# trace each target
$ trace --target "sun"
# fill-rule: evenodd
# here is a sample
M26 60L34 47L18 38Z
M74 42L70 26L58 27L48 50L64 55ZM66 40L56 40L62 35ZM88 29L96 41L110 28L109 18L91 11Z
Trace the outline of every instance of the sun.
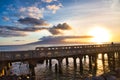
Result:
M91 29L89 33L89 35L93 36L94 37L90 40L93 42L99 43L108 42L110 41L110 35L107 29L100 27L96 27L92 29Z

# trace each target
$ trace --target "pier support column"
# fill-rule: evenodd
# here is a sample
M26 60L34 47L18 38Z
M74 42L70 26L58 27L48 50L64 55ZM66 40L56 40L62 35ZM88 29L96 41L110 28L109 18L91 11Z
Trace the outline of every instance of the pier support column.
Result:
M111 53L107 53L108 61L109 68L111 71L113 66L112 61L112 57Z
M104 54L103 52L102 54L102 61L104 62L105 61Z
M4 68L4 72L5 74L3 75L8 75L7 72L8 72L7 67L6 65Z
M46 59L46 66L48 66L48 59Z
M28 63L29 63L29 67L31 74L29 75L31 75L33 79L32 80L36 79L35 78L35 69L34 69L36 66L37 62L32 60L29 60Z
M79 57L80 69L80 73L83 74L83 61L82 63L83 56L81 56Z
M93 56L89 55L89 70L91 73L92 69L92 57Z
M115 53L112 53L113 58L112 56L113 60L112 61L113 63L113 69L114 71L116 67L115 58Z
M53 68L52 67L52 59L49 59L49 69Z
M105 63L104 52L102 55L102 59L103 69L104 73L106 73L105 68Z
M93 67L93 76L96 76L97 68L97 61L98 55L96 54L92 57L93 59L94 64Z
M108 63L109 68L111 71L110 62L110 53L107 53Z
M108 59L109 69L113 71L114 69L115 71L115 64L116 66L115 61L115 57L114 52L106 54L108 55Z
M68 58L67 56L66 58L66 65L68 66L69 63Z
M7 63L6 67L8 71L10 69L11 65L11 63Z
M7 62L6 69L6 75L10 75L10 68L12 65L10 61L8 64Z
M58 66L56 62L55 67L55 73L59 72L58 71Z
M120 63L120 52L118 52L118 62ZM120 65L119 63L119 68L120 66Z
M35 69L34 71L35 65L31 64L30 62L29 65L29 66L31 73L32 76L35 76Z
M63 58L58 58L58 63L59 69L59 73L62 74L62 62Z
M84 62L86 62L86 55L84 55Z
M77 64L76 61L77 57L73 57L74 65L75 70L77 68Z

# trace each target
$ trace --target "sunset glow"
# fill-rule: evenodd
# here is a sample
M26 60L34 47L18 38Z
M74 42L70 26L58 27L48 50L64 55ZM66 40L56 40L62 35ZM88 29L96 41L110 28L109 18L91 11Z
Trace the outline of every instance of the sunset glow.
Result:
M109 42L110 40L110 36L109 32L105 29L101 27L96 27L92 29L89 33L90 35L94 37L94 38L91 39L92 42L102 43L103 42Z
M64 0L0 0L0 6L1 4L0 12L1 10L0 17L0 45L17 45L32 44L36 45L35 43L37 43L37 45L46 44L54 43L55 44L64 44L69 43L67 44L78 43L82 43L86 42L91 43L96 42L94 43L111 42L120 42L120 1L118 0L68 0L70 1Z

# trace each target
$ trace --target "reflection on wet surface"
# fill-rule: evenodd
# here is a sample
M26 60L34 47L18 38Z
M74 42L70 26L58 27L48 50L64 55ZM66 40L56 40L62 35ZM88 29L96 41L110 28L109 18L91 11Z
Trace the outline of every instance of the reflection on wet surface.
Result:
M83 71L80 70L80 65L79 58L76 59L76 63L77 63L75 67L74 63L74 59L73 58L69 58L69 63L70 64L66 65L66 61L67 60L63 59L62 64L62 74L61 74L57 72L55 72L55 64L58 63L57 60L53 59L52 62L52 67L50 70L49 67L44 61L44 64L37 64L36 68L35 66L36 76L36 80L83 80L88 77L99 76L103 74L105 74L109 72L110 71L112 71L120 67L119 65L119 61L118 56L116 53L114 59L113 56L105 54L104 55L100 54L99 53L97 59L92 58L92 61L90 62L89 59L90 59L89 56L85 56L82 60L83 66ZM88 64L91 63L91 64L92 65Z

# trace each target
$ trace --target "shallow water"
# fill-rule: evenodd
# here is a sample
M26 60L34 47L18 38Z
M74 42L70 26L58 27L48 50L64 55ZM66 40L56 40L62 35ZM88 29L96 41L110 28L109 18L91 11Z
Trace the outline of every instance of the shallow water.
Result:
M57 62L57 60L53 59L52 62L52 69L50 70L48 66L47 67L45 62L44 60L44 64L37 64L37 66L35 68L36 76L36 80L84 80L84 78L94 76L98 76L102 74L106 73L110 71L108 64L108 61L106 53L104 57L105 57L105 60L103 65L101 54L99 54L97 60L97 69L95 70L91 70L90 72L89 67L89 63L88 56L86 56L86 60L84 57L82 61L83 63L83 69L84 67L83 72L83 73L82 75L80 71L79 67L80 68L79 64L79 60L77 57L77 68L74 68L73 59L71 58L69 58L69 65L67 66L64 58L64 61L63 59L62 66L62 72L63 70L62 74L56 73L55 70L55 65ZM118 64L117 61L116 63ZM92 65L94 65L93 63ZM117 68L117 65L116 66Z

